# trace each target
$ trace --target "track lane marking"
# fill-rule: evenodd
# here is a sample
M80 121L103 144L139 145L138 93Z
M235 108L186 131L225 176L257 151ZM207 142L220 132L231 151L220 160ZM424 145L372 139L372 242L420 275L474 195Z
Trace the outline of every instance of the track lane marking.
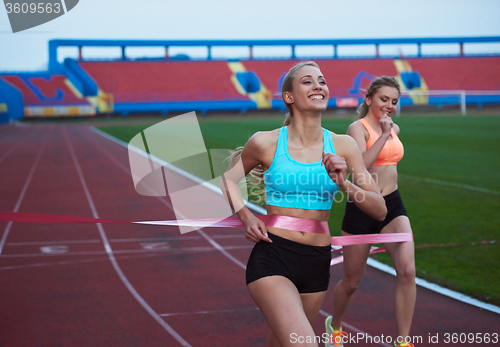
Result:
M31 168L25 183L22 189L18 199L14 207L13 212L18 212L19 209L29 185L33 177L42 155L48 138L48 135L44 141L42 145L39 149L36 157ZM4 230L2 238L0 241L0 257L2 254L2 252L11 229L13 222L8 222Z
M0 159L0 163L3 161L18 148L22 145L20 144L25 144L29 142L20 141L17 145L15 145L3 155ZM29 133L29 135L23 134L20 136L24 136L26 140L29 140L34 134L38 135L38 133L41 133L41 129L37 131L39 132Z
M152 309L132 285L127 278L121 269L114 255L107 236L101 223L96 223L107 254L116 272L123 283L133 296L154 319L176 340L184 347L191 347L191 345L185 340L167 323ZM99 218L98 214L88 188L79 163L70 140L67 133L66 127L63 127L63 133L69 150L78 174L80 181L85 192L86 197L94 218Z
M399 174L399 177L406 179L414 180L427 183L436 185L440 185L448 187L463 189L494 195L500 195L500 192L493 190L485 188L469 185L454 182L444 181L436 179L426 178L415 176L403 174Z
M223 313L238 312L255 311L259 311L261 310L257 307L253 307L249 308L232 309L218 310L214 310L198 311L186 312L168 313L160 314L160 316L166 317L184 315L195 315L204 314Z

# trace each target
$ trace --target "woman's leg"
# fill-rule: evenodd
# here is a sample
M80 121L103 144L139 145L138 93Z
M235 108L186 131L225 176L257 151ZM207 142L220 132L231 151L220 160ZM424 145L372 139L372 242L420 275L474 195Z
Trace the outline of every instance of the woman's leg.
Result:
M304 311L308 320L311 325L313 325L317 317L326 295L326 290L321 292L311 293L304 293L300 294Z
M318 313L326 292L307 294L299 294L297 289L293 283L287 278L282 276L267 276L248 284L248 289L253 299L262 312L272 331L266 344L267 347L304 346L318 347L318 342L311 324L311 320L314 320Z
M333 305L332 328L335 330L340 330L342 319L352 297L362 280L366 266L366 262L370 251L371 245L362 244L362 245L343 246L343 253L344 260L343 265L343 277L334 289L334 300ZM351 235L347 233L342 232L342 235Z
M395 302L395 316L397 327L397 331L400 342L404 342L403 339L409 336L414 310L416 299L415 268L414 249L414 242L405 242L401 243L392 243L384 244L385 248L392 259L397 275L397 280ZM381 232L384 233L412 233L410 222L407 216L398 216L387 225Z
M326 291L321 292L298 294L300 295L305 314L312 327L317 317L322 304L326 295ZM279 342L273 332L271 332L266 344L266 346L280 346ZM317 343L321 344L324 342L323 335L318 335L319 342Z

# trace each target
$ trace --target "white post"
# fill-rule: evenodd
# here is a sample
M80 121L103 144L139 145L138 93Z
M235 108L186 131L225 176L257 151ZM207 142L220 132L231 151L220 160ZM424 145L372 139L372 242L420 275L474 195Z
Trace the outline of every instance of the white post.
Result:
M461 94L461 112L462 116L466 116L466 93L463 89L460 94Z
M402 115L401 114L401 100L398 100L396 114L398 116Z

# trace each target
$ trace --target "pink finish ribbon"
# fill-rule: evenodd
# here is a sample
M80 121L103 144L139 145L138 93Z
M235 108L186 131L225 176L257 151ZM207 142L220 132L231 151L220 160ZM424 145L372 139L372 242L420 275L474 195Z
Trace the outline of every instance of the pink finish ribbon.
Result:
M37 223L124 223L175 226L192 226L201 228L210 227L222 227L220 228L240 227L244 226L238 217L231 217L223 219L170 220L162 221L147 221L131 222L99 219L82 217L63 216L34 213L4 212L0 212L0 221L24 222ZM330 234L327 222L303 219L287 216L271 215L256 216L268 226L290 230L297 230L302 232L322 234ZM331 244L334 246L344 246L360 244L366 244L413 241L413 235L409 233L393 233L391 234L373 234L331 237Z

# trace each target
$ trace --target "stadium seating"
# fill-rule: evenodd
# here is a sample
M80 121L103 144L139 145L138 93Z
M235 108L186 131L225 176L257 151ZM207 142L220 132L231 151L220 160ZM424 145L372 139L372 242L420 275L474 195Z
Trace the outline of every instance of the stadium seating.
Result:
M384 75L396 75L397 71L395 67L392 59L359 59L355 60L333 59L324 60L320 59L315 61L320 67L327 81L331 97L341 97L358 96L363 88L366 89L372 81L368 76L374 77ZM298 60L275 60L267 61L261 60L259 61L244 61L243 63L248 71L254 71L264 85L270 90L276 98L280 98L280 81L289 69L300 61Z
M286 72L300 60L279 59L230 61L220 60L201 60L153 60L66 61L70 66L94 86L92 95L83 95L75 78L69 71L53 74L43 72L39 73L0 74L1 78L22 92L24 106L29 107L90 106L94 109L73 110L74 114L113 112L127 114L131 112L152 112L226 110L241 110L261 108L283 108L280 93L281 82ZM485 56L480 57L431 57L400 59L383 58L345 59L315 59L320 66L329 86L331 101L328 106L355 107L373 79L382 75L399 76L407 89L435 90L500 91L500 56ZM481 104L486 103L498 103L499 95L482 96L477 94L467 98L467 103ZM420 100L413 97L402 101L403 106L410 104L432 104L441 105L449 99L430 100L426 97ZM66 110L60 109L48 113L58 115ZM266 104L265 99L272 97L273 101ZM95 85L99 89L96 96Z
M180 61L151 62L143 61L126 61L124 62L81 62L80 64L97 83L100 89L106 93L114 94L115 103L175 102L182 101L202 101L249 100L240 94L230 80L232 73L225 61L206 61L202 62Z
M500 57L463 57L461 58L431 58L407 59L414 70L419 72L425 79L429 90L500 90Z

